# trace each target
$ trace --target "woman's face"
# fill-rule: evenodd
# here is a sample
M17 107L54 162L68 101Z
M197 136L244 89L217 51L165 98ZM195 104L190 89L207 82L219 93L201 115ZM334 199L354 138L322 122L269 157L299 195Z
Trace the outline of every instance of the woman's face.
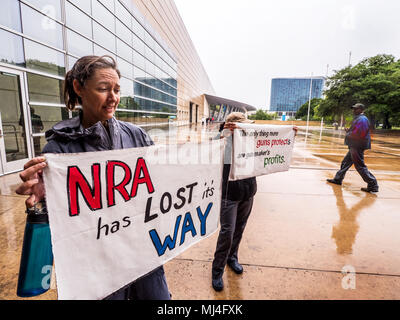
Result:
M73 83L75 92L81 97L83 112L83 123L84 127L88 127L99 121L103 122L112 118L119 103L120 99L120 83L118 74L113 68L107 68L103 69L96 69L92 77L85 82L84 86L81 86L76 79Z

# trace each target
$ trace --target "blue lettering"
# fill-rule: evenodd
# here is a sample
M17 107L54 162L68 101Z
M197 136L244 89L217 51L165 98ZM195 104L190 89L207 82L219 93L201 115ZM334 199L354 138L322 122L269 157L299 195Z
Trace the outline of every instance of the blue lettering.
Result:
M181 236L180 245L182 245L185 240L185 236L187 232L191 231L192 235L192 237L195 237L197 233L194 226L193 220L192 220L190 212L187 212L185 215L184 221L183 223Z
M202 212L200 206L196 208L197 212L197 214L199 218L201 225L201 236L204 236L206 233L206 220L213 204L212 202L210 203L209 203L206 210L204 214Z
M150 236L159 256L162 256L165 252L167 248L167 247L171 250L175 248L177 235L180 222L182 216L178 216L176 220L176 222L174 230L174 235L172 240L169 234L165 239L163 244L161 244L161 242L157 232L155 229L150 230L149 232Z

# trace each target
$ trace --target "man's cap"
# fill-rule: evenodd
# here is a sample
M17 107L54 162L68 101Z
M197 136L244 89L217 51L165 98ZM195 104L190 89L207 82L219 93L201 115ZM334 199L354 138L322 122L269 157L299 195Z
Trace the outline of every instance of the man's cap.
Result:
M254 123L254 121L252 120L247 119L247 118L244 113L238 112L233 112L229 114L226 119L226 123L231 122L248 123Z
M360 103L358 103L354 104L351 108L362 108L360 109L365 110L365 105L364 105Z

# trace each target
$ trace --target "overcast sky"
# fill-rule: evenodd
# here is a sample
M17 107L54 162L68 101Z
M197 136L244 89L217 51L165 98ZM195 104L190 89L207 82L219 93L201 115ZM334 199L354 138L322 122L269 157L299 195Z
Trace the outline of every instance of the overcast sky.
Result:
M333 70L338 70L348 65L351 50L351 62L354 66L364 58L383 53L391 54L400 59L400 0L200 0L174 0L218 96L243 102L264 109L269 108L271 78L284 77L323 76L332 75Z

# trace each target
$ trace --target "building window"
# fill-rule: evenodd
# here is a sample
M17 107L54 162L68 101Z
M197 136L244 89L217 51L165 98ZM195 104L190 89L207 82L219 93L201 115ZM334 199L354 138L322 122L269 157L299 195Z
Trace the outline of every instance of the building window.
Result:
M29 99L29 101L37 103L43 102L44 104L48 103L59 104L64 104L63 93L63 83L64 81L30 73L27 73Z
M31 69L35 69L44 72L62 76L65 74L65 69L64 54L62 53L44 46L36 43L27 39L24 39L25 52L26 60L26 67Z
M118 57L117 58L117 64L122 76L126 77L130 79L133 79L133 66L129 63L122 59Z
M88 55L92 55L93 53L93 43L85 38L76 33L71 30L67 29L68 51L68 53L81 57L82 56Z
M18 36L6 31L0 29L0 43L8 45L0 45L0 61L5 63L12 64L20 66L25 66L25 62L23 50L22 37Z
M74 65L78 59L74 57L68 55L67 57L68 59L68 70L71 70Z
M134 100L137 104L139 106L139 110L145 110L150 111L167 113L176 114L177 108L176 106L166 104L162 102L158 101L154 101L146 99L140 97L135 97Z
M141 126L145 127L152 126L167 125L171 116L172 115L164 114L152 113L140 112L118 111L116 113L116 118L119 120L132 123Z
M143 41L137 36L134 34L132 34L132 45L135 50L139 53L144 56L145 54L145 45Z
M82 10L86 12L87 14L91 15L91 0L67 0L70 2L74 4Z
M121 4L120 5L119 1L116 1L115 4L116 17L120 20L127 26L131 29L132 27L132 17L128 10ZM117 22L118 24L118 19Z
M3 0L2 2L1 0L0 20L0 24L16 31L21 32L21 20L20 13L19 2L14 0Z
M115 7L114 0L97 0L100 2L106 7L107 7L113 14L115 10ZM116 2L118 2L117 0Z
M116 34L123 40L130 45L132 45L132 33L123 23L118 20L116 22Z
M61 121L69 118L69 112L66 107L44 106L38 105L30 105L31 120L32 128L32 133L34 134L43 133L50 129L57 123Z
M106 28L112 32L115 33L115 18L111 12L104 6L102 4L95 0L93 0L92 3L92 14L93 18L97 20L100 23Z
M61 49L63 49L63 41L62 26L58 23L50 18L40 13L21 3L22 23L23 33L51 46Z
M92 19L77 8L74 6L67 2L66 3L65 7L66 15L66 25L70 28L76 31L89 38L90 39L92 39Z
M117 55L121 57L130 62L132 62L132 49L122 41L119 39L117 39Z
M45 14L51 17L60 21L61 21L61 7L60 0L24 0L31 4Z
M95 41L103 47L113 52L116 52L115 36L110 32L106 29L98 24L98 23L94 22L93 26L94 30L93 29L94 41Z
M94 45L94 55L100 56L107 55L108 55L114 58L114 60L117 60L117 58L115 54L95 44Z

